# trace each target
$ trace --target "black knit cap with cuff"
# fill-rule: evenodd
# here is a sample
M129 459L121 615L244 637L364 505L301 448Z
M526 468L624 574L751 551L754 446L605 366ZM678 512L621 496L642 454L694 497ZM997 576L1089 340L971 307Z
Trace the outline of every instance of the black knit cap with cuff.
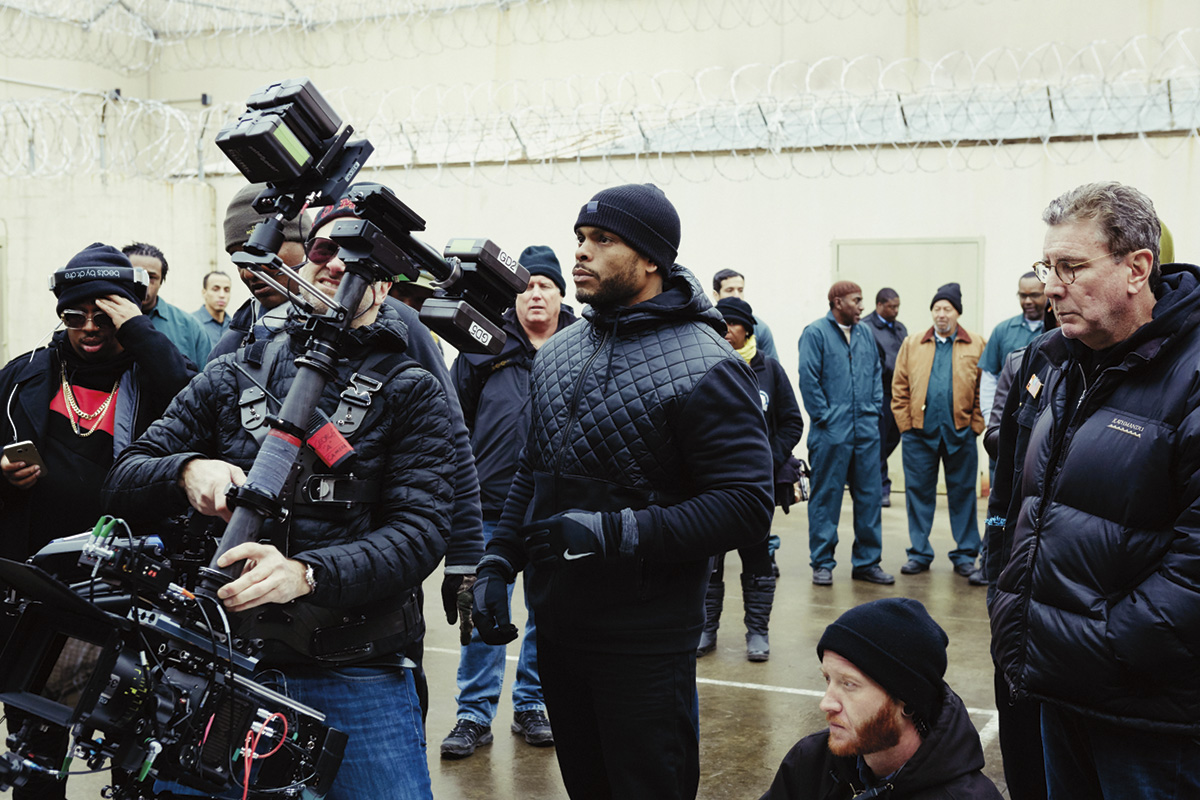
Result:
M754 334L754 318L751 306L742 299L734 297L726 297L720 299L716 305L718 311L727 323L741 324L745 329L748 336Z
M89 246L70 259L66 266L55 273L56 278L52 289L57 298L56 314L61 314L65 309L92 302L98 297L113 295L121 296L140 306L145 296L147 287L132 280L123 279L110 274L113 268L132 270L133 266L128 257L115 247L97 242Z
M822 659L826 650L831 650L847 660L928 723L936 719L941 707L947 659L948 637L919 601L908 598L884 598L860 605L845 612L825 630L817 646L818 657Z
M675 263L681 236L680 220L677 211L661 190L653 184L629 184L599 191L582 207L574 227L576 231L585 225L612 232L641 255L660 268L664 274Z
M931 309L939 300L946 300L956 309L957 313L961 315L963 311L963 303L961 289L959 283L949 283L940 287L934 296L930 306Z
M566 286L560 263L551 247L540 245L531 245L522 252L518 260L521 265L525 267L531 276L543 276L555 283L561 294L565 297Z

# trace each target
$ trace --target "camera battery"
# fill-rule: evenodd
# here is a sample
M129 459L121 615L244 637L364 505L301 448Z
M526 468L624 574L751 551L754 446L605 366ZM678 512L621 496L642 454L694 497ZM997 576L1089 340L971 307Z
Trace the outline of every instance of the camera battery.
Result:
M314 160L311 152L288 126L283 117L276 114L253 111L242 115L238 120L220 131L216 140L217 145L230 159L242 174L252 183L269 182L275 183L294 179L302 174Z
M303 118L303 122L318 140L325 140L335 135L341 125L341 119L307 77L286 80L263 87L255 91L247 101L248 108L268 111L290 104L296 107L296 112Z

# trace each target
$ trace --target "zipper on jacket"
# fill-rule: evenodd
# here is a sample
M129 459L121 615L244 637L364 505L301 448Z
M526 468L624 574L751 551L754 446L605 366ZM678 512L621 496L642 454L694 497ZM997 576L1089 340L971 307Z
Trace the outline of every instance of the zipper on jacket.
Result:
M1064 410L1068 410L1068 414L1061 424L1065 426L1061 439L1053 449L1053 459L1047 465L1043 491L1036 507L1036 518L1034 526L1035 540L1025 560L1025 572L1030 576L1028 586L1024 612L1025 623L1020 648L1020 664L1017 675L1023 674L1027 663L1027 649L1026 644L1029 628L1029 608L1032 598L1032 579L1033 565L1039 548L1045 509L1054 490L1057 486L1059 469L1064 460L1075 431L1072 426L1078 413L1084 406L1086 400L1090 399L1107 374L1121 369L1125 363L1105 368L1089 386L1087 374L1077 359L1072 364L1079 372L1083 388L1073 408L1068 409L1068 404L1064 404ZM1051 413L1052 426L1057 427L1059 423ZM1055 430L1051 429L1051 442L1055 441ZM1016 694L1010 681L1010 697ZM1144 356L1137 355L1144 364L1148 361Z
M572 398L567 419L563 431L563 439L552 472L555 484L555 506L558 501L559 488L558 484L566 454L571 432L576 422L576 417L585 379L588 375L593 364L604 348L610 335L606 329L596 349L586 362L577 379Z

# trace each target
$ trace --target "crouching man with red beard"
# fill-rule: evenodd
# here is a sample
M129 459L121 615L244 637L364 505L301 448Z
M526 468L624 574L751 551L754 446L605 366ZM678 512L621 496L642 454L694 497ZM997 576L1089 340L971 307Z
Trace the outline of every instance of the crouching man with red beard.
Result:
M828 688L820 704L830 728L800 740L785 757L763 800L887 797L891 800L922 800L947 797L994 800L1002 796L981 770L985 764L980 739L960 698L945 682L947 635L917 600L888 597L852 608L826 629L816 648Z

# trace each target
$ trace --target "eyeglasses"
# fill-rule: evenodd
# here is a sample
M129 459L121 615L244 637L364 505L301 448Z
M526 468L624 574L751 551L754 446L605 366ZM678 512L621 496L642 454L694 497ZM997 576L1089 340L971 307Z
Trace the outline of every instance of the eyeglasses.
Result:
M68 329L82 329L91 321L99 328L114 328L115 324L107 314L101 311L94 311L89 313L76 309L66 309L59 315L63 323Z
M309 242L306 251L306 257L309 262L318 266L322 266L327 263L335 257L339 251L339 247L335 242L330 239L322 237L318 237Z
M1076 276L1076 270L1097 260L1110 256L1116 258L1120 257L1113 254L1104 254L1091 259L1073 264L1064 261L1060 261L1053 265L1043 261L1034 262L1032 269L1041 283L1047 283L1052 271L1064 285L1070 285L1074 283Z
M1044 296L1044 292L1033 292L1027 293L1018 291L1017 296L1020 300L1033 300L1035 301L1040 299Z

